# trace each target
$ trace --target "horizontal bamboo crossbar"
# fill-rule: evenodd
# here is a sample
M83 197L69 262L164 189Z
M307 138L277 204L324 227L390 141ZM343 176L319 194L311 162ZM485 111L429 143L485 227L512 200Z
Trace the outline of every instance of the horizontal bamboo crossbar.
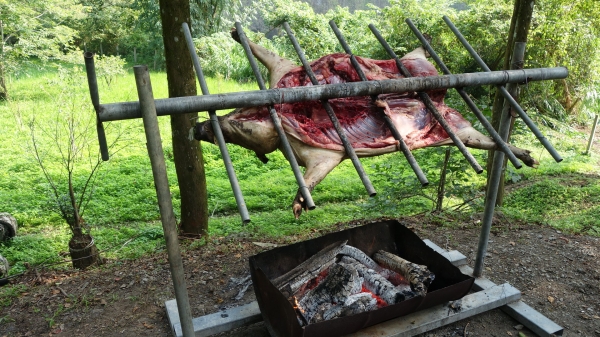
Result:
M444 88L458 88L471 86L492 85L500 85L508 83L519 83L544 80L562 79L567 77L568 71L564 66L554 68L543 68L459 74L374 81L282 88L231 93L159 99L155 101L158 116L227 109L256 106L275 105L277 104L358 96L368 96L381 94L423 91ZM139 102L123 102L121 103L104 104L99 106L98 119L102 122L141 118Z

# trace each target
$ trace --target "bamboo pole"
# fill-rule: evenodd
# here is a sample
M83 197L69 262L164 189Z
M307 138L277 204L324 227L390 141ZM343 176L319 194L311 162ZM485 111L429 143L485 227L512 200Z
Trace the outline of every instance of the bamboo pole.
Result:
M567 78L568 71L564 66L554 68L543 68L448 75L425 77L417 77L389 80L358 82L273 89L210 95L178 97L154 100L158 116L213 110L218 110L256 106L260 106L347 97L379 95L378 94L424 91L442 88L451 88L488 85L495 85ZM138 101L100 105L99 118L101 122L129 119L141 118L140 105Z

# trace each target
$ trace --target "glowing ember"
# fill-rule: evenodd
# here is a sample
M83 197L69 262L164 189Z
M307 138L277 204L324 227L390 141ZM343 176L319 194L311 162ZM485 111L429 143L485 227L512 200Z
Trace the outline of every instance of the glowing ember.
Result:
M296 297L294 296L292 296L293 302L293 308L296 310L301 311L299 312L304 313L304 311L300 306L298 302Z
M375 294L370 291L363 285L362 288L361 292L370 294L377 302L377 307L380 308L384 307L388 305L385 301Z
M321 269L310 264L304 269L314 271L321 270L318 274L305 272L301 269L288 273L305 277L291 276L294 281L278 282L287 287L289 301L297 315L298 320L301 326L378 309L404 301L418 295L412 289L413 285L407 275L413 276L417 281L420 274L414 272L410 274L406 272L413 264L398 257L394 259L385 266L378 264L362 251L343 243L334 245L335 250L330 255L322 254L324 262L331 261ZM422 285L425 292L430 282L426 282ZM297 285L294 291L290 291L292 283ZM401 268L395 265L408 266ZM322 260L318 265L324 265ZM433 279L433 274L428 278ZM386 268L391 264L390 269ZM380 252L375 254L384 254Z

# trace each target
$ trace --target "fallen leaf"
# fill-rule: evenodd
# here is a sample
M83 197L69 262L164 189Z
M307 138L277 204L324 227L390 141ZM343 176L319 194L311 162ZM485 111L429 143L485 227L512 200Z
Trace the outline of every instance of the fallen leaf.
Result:
M512 336L512 333L508 331L507 330L507 334L510 336Z
M550 303L553 304L555 300L555 298L551 296L547 296L549 297L547 298Z
M153 329L154 327L154 326L145 322L143 323L144 327L146 327L148 329Z
M134 313L140 308L136 306L136 307L133 308L132 313Z
M237 253L239 254L234 255L234 257L239 258L241 258L241 254Z
M512 241L508 243L512 246L515 246L516 244L516 243Z
M107 303L105 299L101 299L100 302L101 305L106 305Z
M53 295L55 295L61 292L57 289L54 289L51 291Z

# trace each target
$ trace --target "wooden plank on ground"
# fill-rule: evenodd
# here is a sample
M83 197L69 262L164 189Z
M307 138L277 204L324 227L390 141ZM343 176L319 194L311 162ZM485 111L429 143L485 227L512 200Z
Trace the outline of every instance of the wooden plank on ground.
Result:
M192 319L195 335L198 336L210 336L222 332L232 330L239 327L262 321L262 317L257 302L255 301L248 304L221 311L211 314ZM176 303L175 299L164 302L166 307L169 320L174 336L179 337L183 336Z
M455 322L502 306L520 299L521 292L509 284L505 283L479 292L470 294L462 298L462 307L457 313L450 309L447 304L442 304L434 307L384 322L374 326L368 327L357 332L346 336L349 337L407 337L426 332Z

